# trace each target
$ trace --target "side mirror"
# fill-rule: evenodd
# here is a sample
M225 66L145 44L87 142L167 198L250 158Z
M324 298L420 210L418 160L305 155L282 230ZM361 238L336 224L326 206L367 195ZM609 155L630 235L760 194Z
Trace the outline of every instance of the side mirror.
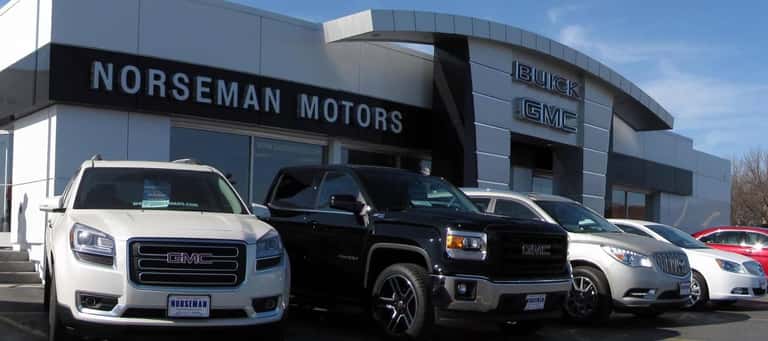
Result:
M267 220L271 218L271 214L269 209L265 206L260 204L255 203L251 203L252 213L253 215L262 220Z
M62 200L62 196L53 196L55 197L50 197L43 200L41 204L39 205L39 209L44 212L52 212L50 213L62 212L64 209Z
M365 206L363 203L359 202L355 196L349 195L332 195L330 198L330 206L331 208L353 213L356 214L361 214Z

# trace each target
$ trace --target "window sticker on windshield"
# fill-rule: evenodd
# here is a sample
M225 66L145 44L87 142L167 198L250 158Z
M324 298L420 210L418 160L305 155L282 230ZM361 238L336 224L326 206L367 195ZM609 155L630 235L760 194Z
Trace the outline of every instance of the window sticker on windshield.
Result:
M143 195L141 205L142 208L168 208L170 201L170 184L166 182L159 182L148 179L144 179Z

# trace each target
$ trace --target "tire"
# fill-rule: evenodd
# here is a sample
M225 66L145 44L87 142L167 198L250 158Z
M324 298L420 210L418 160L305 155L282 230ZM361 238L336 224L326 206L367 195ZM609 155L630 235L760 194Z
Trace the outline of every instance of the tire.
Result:
M612 300L608 283L605 277L601 271L589 266L578 266L573 269L573 282L571 292L564 308L564 316L572 321L586 323L584 322L595 323L607 320L612 311Z
M434 310L429 294L429 278L425 269L417 264L395 264L386 268L378 275L371 292L371 313L374 320L386 335L398 339L424 340L430 338L433 330L434 322Z
M66 328L61 321L58 315L58 304L55 280L55 276L48 276L51 278L48 292L49 301L48 308L48 337L49 341L74 341L75 339L66 329Z
M691 289L692 299L686 306L687 309L700 310L704 309L709 304L709 298L708 285L705 279L699 272L693 271L691 285ZM696 299L694 301L694 292L698 290Z

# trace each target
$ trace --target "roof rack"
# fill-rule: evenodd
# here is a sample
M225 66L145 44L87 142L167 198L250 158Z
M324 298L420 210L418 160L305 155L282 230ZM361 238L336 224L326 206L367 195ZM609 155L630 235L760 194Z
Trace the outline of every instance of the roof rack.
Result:
M201 165L203 164L196 159L192 158L184 158L182 159L173 160L172 163L188 164L197 165Z
M100 155L102 154L96 153L98 154L94 154L90 159L92 161L99 161L103 160L102 156Z

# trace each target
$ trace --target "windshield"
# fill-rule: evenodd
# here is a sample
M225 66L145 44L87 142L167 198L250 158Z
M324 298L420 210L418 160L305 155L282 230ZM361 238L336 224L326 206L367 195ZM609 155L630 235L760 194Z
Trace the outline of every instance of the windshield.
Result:
M600 233L604 232L621 233L620 230L605 219L592 211L576 203L559 201L537 201L536 203L564 228L569 232L580 233Z
M707 245L682 231L676 228L662 225L647 225L647 227L660 236L676 246L687 249L704 249L709 248Z
M465 212L479 212L478 208L459 190L454 186L442 179L404 171L380 170L366 170L359 173L360 178L365 185L376 209L383 211L397 211L411 208L448 209Z
M74 209L158 210L191 211L242 214L247 212L231 186L218 173L208 172L164 169L126 168L90 168L85 171L82 177L74 204Z

